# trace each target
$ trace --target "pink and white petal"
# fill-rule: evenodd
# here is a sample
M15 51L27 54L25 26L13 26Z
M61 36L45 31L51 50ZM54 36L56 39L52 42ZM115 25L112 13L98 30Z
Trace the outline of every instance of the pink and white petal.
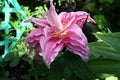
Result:
M82 11L78 11L76 12L72 12L66 13L68 12L63 12L59 14L59 18L60 18L63 25L66 24L68 25L66 26L70 26L72 24L76 24L81 28L82 28L84 23L86 22L84 21L91 22L95 22L90 16L87 12Z
M40 41L35 41L29 44L30 50L35 49L36 53L38 54L42 52L39 42Z
M46 17L42 18L32 18L25 21L26 22L32 22L36 24L36 26L40 27L44 27L49 26L48 21L47 23Z
M40 28L33 29L27 37L25 41L26 42L30 42L36 40L38 40L42 34L43 32L43 28L42 27L38 27Z
M41 36L40 41L41 49L44 50L45 46L43 45L46 45L47 41L55 36L51 33L50 29L52 28L46 27L45 27L43 31L43 35Z
M87 61L88 59L89 54L88 43L86 38L81 29L82 28L80 28L76 25L74 24L67 29L65 30L68 32L67 36L64 40L64 43L65 45L69 50L75 54L79 55L84 61Z
M43 41L40 40L40 41L45 43L42 44L42 43L39 44L45 47L42 49L42 51L43 59L49 69L50 67L51 61L52 63L58 54L60 50L61 51L63 49L63 45L62 40L59 40L55 38L48 39L47 37L44 37L44 39L42 39ZM48 40L46 41L44 42L45 41L43 40Z
M41 35L37 35L39 36L35 36L27 38L26 42L32 43L33 42L39 41Z
M50 32L51 27L46 27L43 29L44 35L44 36L48 36L48 35Z
M59 15L59 17L62 23L63 27L67 28L68 26L72 25L73 21L74 23L75 17L75 16L70 13L65 12L61 12Z
M50 0L50 8L48 12L47 17L48 22L51 26L55 26L59 28L63 27L62 26L61 21L58 16L55 10L55 8L52 2L52 0Z
M83 51L80 49L79 48L79 47L71 45L72 44L67 44L67 49L73 53L79 56L80 56L83 61L87 62L88 60L89 55L85 55ZM88 51L89 50L87 46L86 49L86 51ZM75 50L78 49L80 50ZM90 53L88 52L86 53Z
M26 38L25 43L29 43L29 46L31 50L32 48L36 48L36 53L38 53L41 52L41 47L40 46L38 47L38 45L41 45L39 44L39 41L42 35L43 35L43 28L42 27L39 27L40 28L34 29L30 33L27 38ZM39 49L38 49L39 48Z
M79 47L75 49L78 50L79 50L80 48L81 52L82 50L85 55L87 54L86 48L88 45L87 46L87 41L85 37L83 37L85 36L81 37L73 32L70 34L69 35L65 40L64 43L67 44L68 43L72 45L72 46ZM74 36L72 38L72 33ZM76 37L76 35L78 36L80 37Z
M35 40L33 42L29 42L30 49L33 48L38 44L39 44L39 41Z
M47 42L47 38L45 36L41 36L40 40L39 44L40 42L41 49L43 53L44 51L44 49Z
M77 11L79 12L75 12L74 15L76 15L76 17L73 23L77 24L80 28L83 28L84 23L86 22L90 22L95 23L95 21L89 16L91 15L86 12L82 11Z
M76 15L76 20L79 20L84 18L87 19L87 22L93 22L94 23L95 22L94 19L91 18L89 13L88 13L84 11L76 11L78 12L73 12L73 15Z

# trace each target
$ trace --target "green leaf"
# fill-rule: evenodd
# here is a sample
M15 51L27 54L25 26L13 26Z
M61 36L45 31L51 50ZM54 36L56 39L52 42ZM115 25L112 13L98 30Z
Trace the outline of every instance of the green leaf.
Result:
M101 73L115 74L119 76L120 76L120 61L113 60L109 59L95 59L88 62L88 63L91 70L95 75L93 76L95 76Z
M93 78L89 70L88 69L86 63L85 65L85 61L84 63L79 56L71 53L65 53L65 60L66 58L65 62L66 60L66 65L68 68L69 72L74 73L75 76L73 77L77 77L76 76L81 80L93 80ZM72 76L73 76L73 75L72 74Z
M40 65L29 71L29 75L32 76L37 76L42 75L42 76L47 74L49 70L48 69L44 64L45 63L41 63Z
M102 34L95 34L98 38L102 40L101 42L95 42L89 43L90 53L91 53L90 55L90 59L88 63L89 67L93 73L95 77L96 76L106 73L107 74L114 74L118 76L120 76L120 52L119 54L120 50L119 48L120 48L119 40L120 42L120 36L119 38L120 33L116 32L118 33L110 33L104 34L106 33Z
M108 45L103 42L91 42L93 43L89 43L90 53L90 55L95 57L96 58L102 56L102 57L111 59L115 60L119 60L120 62L120 53L117 51L112 47Z
M9 54L4 58L5 62L11 62L9 63L10 67L14 67L18 65L20 60L19 55L16 53L11 53Z
M120 52L120 32L115 32L117 33L113 33L99 34L94 34L97 36L110 46L112 47Z
M66 66L64 70L64 76L65 80L77 80L77 75L76 77L72 70L70 70L69 66ZM67 65L67 64L66 63L66 65Z
M107 3L111 4L115 1L113 0L99 0L99 2L104 4Z
M52 63L49 73L48 80L62 80L63 76L64 65L63 58L59 57L59 59L57 59Z

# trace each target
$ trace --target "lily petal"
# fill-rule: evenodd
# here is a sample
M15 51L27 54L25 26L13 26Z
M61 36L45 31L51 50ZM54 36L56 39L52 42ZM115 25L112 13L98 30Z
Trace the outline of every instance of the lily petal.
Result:
M84 23L86 22L84 21L91 22L95 23L95 22L90 16L87 12L82 11L78 11L76 12L68 12L70 13L66 12L63 12L59 14L59 18L61 19L62 24L67 24L67 26L74 24L72 23L76 24L81 28L82 28Z
M41 48L39 42L39 40L42 35L43 30L42 29L44 28L40 27L38 28L37 28L31 31L27 38L26 37L25 43L29 43L30 45L30 49L34 48L34 46L37 50L36 51L37 53L41 52Z
M31 22L35 23L38 27L44 27L49 26L48 22L46 21L46 17L42 18L38 19L40 18L32 18L25 21L26 22Z
M61 39L57 40L59 39L53 38L52 37L48 39L48 37L44 37L46 36L42 37L42 39L40 39L40 45L43 46L42 51L42 53L43 59L49 69L50 67L51 61L52 63L58 54L60 50L61 51L63 48L63 44Z
M33 29L27 37L25 41L26 42L31 42L31 40L35 40L36 39L33 37L37 37L41 35L43 31L43 28L41 27L39 28Z
M59 14L59 18L60 18L63 26L67 27L71 25L72 25L73 21L74 23L75 17L74 15L71 15L71 13L63 12Z
M62 27L61 21L58 16L55 10L55 8L52 2L54 0L50 0L50 8L48 12L47 17L48 23L52 26L56 26L61 29Z
M67 30L68 33L67 36L64 41L65 45L69 50L75 54L79 55L84 61L87 61L88 59L89 52L87 39L83 33L81 29L82 28L80 28L75 24L71 25Z

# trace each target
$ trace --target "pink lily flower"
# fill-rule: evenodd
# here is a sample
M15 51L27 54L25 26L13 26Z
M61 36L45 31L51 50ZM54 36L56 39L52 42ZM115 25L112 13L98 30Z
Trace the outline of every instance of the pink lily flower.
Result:
M30 46L30 49L34 47L36 49L36 53L41 56L42 56L43 60L47 66L49 68L50 68L50 64L54 61L59 52L65 47L70 51L75 54L79 55L85 62L88 60L89 53L88 42L86 37L82 31L83 25L86 21L89 22L94 22L94 20L90 17L88 13L83 11L73 12L63 12L58 15L55 10L55 8L52 2L54 0L50 0L50 8L47 14L47 15L42 18L32 18L27 20L26 22L32 22L34 23L39 27L31 31L29 35L27 37L26 42L28 42Z

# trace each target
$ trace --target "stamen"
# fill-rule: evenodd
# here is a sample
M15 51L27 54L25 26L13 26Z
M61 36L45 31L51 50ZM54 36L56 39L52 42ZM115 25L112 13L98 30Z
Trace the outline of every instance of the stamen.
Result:
M55 38L65 38L67 36L67 32L63 32L59 31L60 32L55 31L55 32L52 33L57 37Z

